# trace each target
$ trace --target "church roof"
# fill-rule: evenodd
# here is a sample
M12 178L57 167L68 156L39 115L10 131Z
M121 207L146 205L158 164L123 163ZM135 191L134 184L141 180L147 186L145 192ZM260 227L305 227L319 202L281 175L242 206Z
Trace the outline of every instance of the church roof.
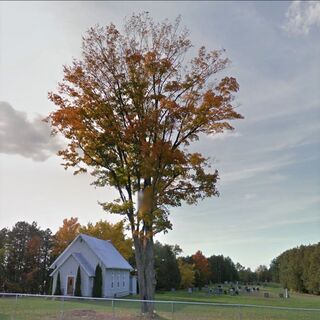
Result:
M130 265L113 245L110 241L103 240L89 236L84 234L79 234L82 238L94 252L103 263L106 268L115 269L133 269Z
M88 275L88 276L93 277L95 275L95 271L92 266L85 258L81 253L73 253L72 255L78 262L83 268Z
M72 252L72 245L80 238L82 239L97 257L101 261L105 268L112 269L117 269L132 270L132 267L113 245L110 240L103 240L83 234L79 234L72 242L58 257L52 264L49 268L55 268L54 272L72 255L85 270L89 274L94 274L93 267L87 260L84 255L80 252Z

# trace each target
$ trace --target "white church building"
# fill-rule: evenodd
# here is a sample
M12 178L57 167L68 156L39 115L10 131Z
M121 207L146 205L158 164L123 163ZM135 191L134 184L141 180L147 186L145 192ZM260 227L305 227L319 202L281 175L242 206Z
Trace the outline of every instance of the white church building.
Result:
M113 245L110 241L101 240L84 234L79 234L74 240L60 255L53 263L50 268L55 270L49 275L53 277L52 294L55 292L57 281L58 273L60 273L60 282L62 295L74 295L76 278L78 267L80 267L81 281L81 290L82 296L92 296L93 281L94 279L96 266L99 264L102 270L102 297L120 297L137 293L137 284L136 277L129 274L133 269L130 265Z

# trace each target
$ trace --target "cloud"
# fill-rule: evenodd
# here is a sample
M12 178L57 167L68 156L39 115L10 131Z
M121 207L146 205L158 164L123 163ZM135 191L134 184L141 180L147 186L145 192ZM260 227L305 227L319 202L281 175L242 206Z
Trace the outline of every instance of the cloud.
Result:
M228 130L230 131L226 131L219 133L221 132L214 134L216 135L210 135L209 138L215 140L223 140L227 138L233 137L234 138L242 136L242 134L238 132L232 131Z
M307 35L312 27L316 27L320 28L320 2L314 1L292 1L286 13L286 19L284 24L283 29L290 34L297 35Z
M47 123L42 121L43 117L39 116L30 121L27 117L27 113L16 110L9 104L5 102L0 102L0 153L7 154L15 154L20 155L26 158L30 158L35 161L44 161L52 155L56 153L60 146L56 138L52 137L50 134L50 129Z
M245 194L244 198L247 200L255 199L257 195L254 193L248 193L246 194Z
M298 162L298 159L293 159L289 157L282 157L284 158L279 158L275 160L263 161L256 163L254 163L249 166L243 167L241 168L240 166L232 171L220 173L221 179L223 184L234 183L245 179L249 179L261 174L273 172L279 170L280 168L288 166Z

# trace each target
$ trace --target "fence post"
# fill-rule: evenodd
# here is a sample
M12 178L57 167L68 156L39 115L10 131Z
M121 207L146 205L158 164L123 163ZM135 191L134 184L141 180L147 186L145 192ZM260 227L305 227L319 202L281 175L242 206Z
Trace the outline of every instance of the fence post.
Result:
M64 297L62 297L62 304L60 312L60 320L63 320L64 316Z
M116 301L112 300L112 308L113 320L115 319L115 302Z
M239 303L239 320L242 320L241 305Z
M16 294L15 297L15 302L14 315L13 320L17 319L16 318L17 307L18 301L18 294Z
M174 318L174 302L172 302L171 305L172 319L173 320Z

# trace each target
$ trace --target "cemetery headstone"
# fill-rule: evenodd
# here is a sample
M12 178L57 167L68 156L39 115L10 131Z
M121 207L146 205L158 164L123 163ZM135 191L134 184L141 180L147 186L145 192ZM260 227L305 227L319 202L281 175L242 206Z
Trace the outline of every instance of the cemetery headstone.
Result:
M289 298L288 290L289 289L285 288L285 297L286 299Z

